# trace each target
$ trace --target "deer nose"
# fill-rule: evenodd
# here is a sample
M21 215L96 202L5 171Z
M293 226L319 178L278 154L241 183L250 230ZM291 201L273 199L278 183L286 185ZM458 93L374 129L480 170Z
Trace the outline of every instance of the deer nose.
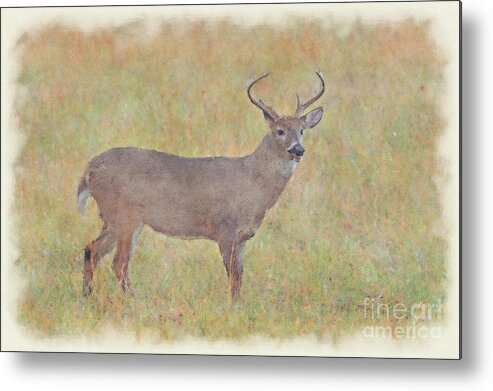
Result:
M289 153L293 153L297 156L303 156L303 155L305 151L301 144L295 144L295 145L291 147L288 151Z

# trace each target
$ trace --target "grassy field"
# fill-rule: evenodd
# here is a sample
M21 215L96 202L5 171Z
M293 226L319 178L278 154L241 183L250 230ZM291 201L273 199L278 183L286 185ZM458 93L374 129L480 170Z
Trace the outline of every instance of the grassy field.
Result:
M408 21L398 24L368 26L357 22L349 27L295 20L283 27L258 26L248 29L226 21L210 24L201 21L164 23L155 36L142 38L140 23L86 33L58 25L27 33L20 39L21 63L15 107L21 132L28 137L16 164L16 215L20 252L17 264L27 280L18 305L18 320L35 333L43 336L89 334L109 325L139 334L149 331L169 340L188 335L210 339L233 339L254 335L283 338L312 334L336 341L368 324L360 304L368 297L389 304L445 301L447 272L445 262L446 242L438 236L436 226L441 211L434 177L440 174L436 148L443 124L438 111L444 63L429 37L427 25ZM188 156L224 155L235 156L250 153L260 141L266 130L261 112L247 101L245 79L270 71L271 77L256 87L256 94L283 113L294 112L296 91L306 100L318 86L314 70L321 68L329 88L321 101L326 113L320 125L305 135L306 155L287 188L246 249L244 281L240 303L230 309L226 274L216 244L205 240L185 241L158 235L146 227L130 264L132 295L122 296L111 269L111 255L102 260L96 272L92 297L82 298L82 248L98 234L101 226L93 200L84 216L77 214L76 187L89 158L111 147L132 145ZM410 324L408 316L397 324Z

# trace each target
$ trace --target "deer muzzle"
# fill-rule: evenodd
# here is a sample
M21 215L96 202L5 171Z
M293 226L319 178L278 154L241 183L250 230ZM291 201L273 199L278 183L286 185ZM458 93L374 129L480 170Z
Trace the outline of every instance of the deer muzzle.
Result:
M305 151L305 150L301 144L297 143L295 144L294 144L287 150L289 154L290 153L292 161L293 160L299 162Z

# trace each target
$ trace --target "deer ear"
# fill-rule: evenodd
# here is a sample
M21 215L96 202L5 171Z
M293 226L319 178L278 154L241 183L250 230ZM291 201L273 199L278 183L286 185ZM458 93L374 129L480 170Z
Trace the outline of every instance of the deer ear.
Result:
M323 109L324 108L320 107L313 110L300 118L302 122L304 130L305 129L309 129L315 127L320 121L322 117L323 113Z

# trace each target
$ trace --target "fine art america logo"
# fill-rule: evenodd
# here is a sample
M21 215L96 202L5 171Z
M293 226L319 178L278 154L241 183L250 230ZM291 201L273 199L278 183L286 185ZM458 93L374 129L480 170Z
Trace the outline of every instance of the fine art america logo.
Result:
M363 302L364 312L364 317L370 325L365 326L362 330L364 337L371 338L419 339L433 338L438 340L442 335L442 328L436 324L441 321L444 314L444 307L440 299L433 303L426 303L420 302L407 306L402 303L391 304L391 305L369 298L365 298Z

